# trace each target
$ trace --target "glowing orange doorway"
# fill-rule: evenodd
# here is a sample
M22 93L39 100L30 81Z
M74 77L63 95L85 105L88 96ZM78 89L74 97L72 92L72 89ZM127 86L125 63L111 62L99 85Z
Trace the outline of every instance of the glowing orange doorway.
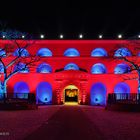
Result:
M67 105L78 105L78 99L79 89L74 85L67 85L69 86L65 87L64 92L63 96L64 94L64 103Z

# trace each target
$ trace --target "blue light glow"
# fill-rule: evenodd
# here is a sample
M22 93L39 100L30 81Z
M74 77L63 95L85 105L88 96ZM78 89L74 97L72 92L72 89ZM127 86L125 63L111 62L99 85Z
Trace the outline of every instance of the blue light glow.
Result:
M103 57L107 56L107 54L106 50L105 50L102 48L98 48L94 49L91 53L91 56L96 57Z
M37 56L45 57L49 57L52 56L52 52L47 48L42 48L37 52Z
M114 93L130 93L130 89L129 85L125 84L127 83L121 82L117 84L114 89Z
M38 85L37 90L37 95L38 103L43 103L48 104L52 103L52 88L50 84L46 82L42 82Z
M4 94L2 93L2 89L0 89L0 99L1 101L4 97Z
M116 74L120 74L129 73L130 71L130 67L126 64L123 63L119 64L115 67L114 72Z
M6 52L4 50L0 49L0 55L1 57L5 57L6 56Z
M14 56L18 56L27 57L29 56L29 53L26 49L22 48L21 49L17 49L13 54Z
M40 64L37 68L37 72L40 73L51 73L52 71L52 69L50 65L45 63Z
M64 56L71 57L81 56L80 55L80 53L78 52L79 51L74 48L70 48L68 49L64 52Z
M91 91L90 97L91 103L91 105L105 105L106 103L106 87L101 83L96 83L92 86Z
M138 92L140 95L140 87L138 87Z
M16 70L20 72L21 73L28 73L29 71L28 67L25 67L27 66L23 63L21 63L17 64L14 68L14 71L16 71Z
M2 82L0 80L0 100L4 98L4 96L2 86Z
M131 51L130 53L129 49L125 48L120 48L115 52L114 56L116 57L120 57L131 56Z
M74 63L71 63L67 64L64 68L64 70L79 70L79 67Z
M117 94L116 99L120 99L121 98L121 94L124 94L122 93L127 94L125 93L129 94L130 93L130 89L129 85L125 84L127 83L121 82L117 84L114 89L114 93L117 93L116 96Z
M19 82L15 84L14 87L14 97L20 98L24 98L27 99L28 97L28 95L30 91L29 92L29 88L27 84L28 83L23 82Z
M1 62L0 63L0 73L3 73L4 72L4 68Z
M91 73L94 74L103 74L107 72L105 71L107 71L105 66L101 63L96 63L98 64L94 64L91 69Z
M139 51L138 56L140 56L140 52Z

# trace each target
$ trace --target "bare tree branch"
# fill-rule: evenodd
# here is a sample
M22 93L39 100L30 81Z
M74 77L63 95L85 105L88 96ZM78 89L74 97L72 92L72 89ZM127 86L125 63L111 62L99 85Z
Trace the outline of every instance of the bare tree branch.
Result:
M20 40L21 41L13 40L9 42L11 43L9 44L5 44L3 48L1 49L0 50L0 62L2 66L1 70L2 69L3 69L3 73L0 74L4 76L3 82L1 82L1 85L0 85L3 90L4 88L4 91L2 92L6 93L6 84L9 79L15 75L20 72L23 72L29 69L30 68L35 66L34 63L35 63L40 60L39 59L39 58L35 56L24 56L23 53L25 50L26 49L35 43L35 41L26 41L24 40L23 42ZM7 65L7 61L4 60L7 59L8 61L8 57L12 54L11 49L11 48L14 49L12 48L17 48L18 50L17 49L18 54L11 60L10 60ZM25 64L21 66L21 63ZM4 52L6 53L3 53Z

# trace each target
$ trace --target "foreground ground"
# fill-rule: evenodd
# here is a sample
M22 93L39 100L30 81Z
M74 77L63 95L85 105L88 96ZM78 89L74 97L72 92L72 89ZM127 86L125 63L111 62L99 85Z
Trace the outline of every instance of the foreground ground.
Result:
M71 140L71 139L75 140L79 139L80 140L132 140L132 139L136 140L140 140L140 113L124 112L107 111L100 107L84 106L44 106L46 107L41 107L37 110L15 111L0 111L0 140L23 140L21 139L30 140L36 140L40 139L55 140L59 139L64 140L64 139Z

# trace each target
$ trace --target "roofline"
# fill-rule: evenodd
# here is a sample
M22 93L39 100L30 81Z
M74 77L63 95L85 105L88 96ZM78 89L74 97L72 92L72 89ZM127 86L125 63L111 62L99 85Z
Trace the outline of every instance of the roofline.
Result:
M35 39L30 40L20 39L15 40L18 42L34 41L36 42L34 43L128 43L133 41L140 42L140 40L136 39L138 40L134 39L129 40L123 39L114 39L116 40L111 39L113 40L109 39L110 40L104 39L99 40L101 39L96 40L98 39L92 40L86 40L82 39L76 40L60 40L62 39L58 40L54 40L44 39L39 39L35 40ZM8 41L16 41L14 40L0 39L0 43L5 43L6 42L11 43Z

